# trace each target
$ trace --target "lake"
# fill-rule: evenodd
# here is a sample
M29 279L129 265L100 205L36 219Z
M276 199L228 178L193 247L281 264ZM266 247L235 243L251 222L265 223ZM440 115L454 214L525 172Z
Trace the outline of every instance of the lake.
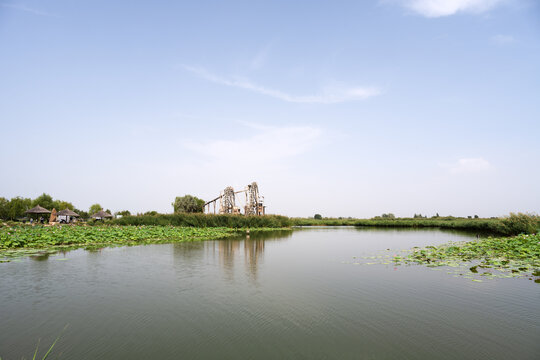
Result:
M28 258L0 265L0 355L3 360L31 358L39 338L44 349L63 333L52 353L62 359L335 359L540 359L540 286L525 278L495 279L478 283L446 271L418 265L371 264L369 258L386 254L399 254L401 249L474 239L474 234L436 230L390 230L323 227L266 233L230 240L108 248L96 251L78 250L49 256Z

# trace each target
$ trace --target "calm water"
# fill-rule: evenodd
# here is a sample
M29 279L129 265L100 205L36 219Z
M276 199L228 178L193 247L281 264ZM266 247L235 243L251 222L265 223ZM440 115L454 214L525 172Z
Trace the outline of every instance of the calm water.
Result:
M356 266L351 263L352 256L367 256L391 249L402 249L471 238L463 234L433 230L359 230L352 228L314 228L247 239L105 249L98 251L79 250L44 258L29 258L0 265L0 355L4 359L30 358L40 337L42 346L49 345L65 326L70 324L53 352L64 359L284 359L540 359L540 286L526 279L499 279L478 283L420 266L366 265Z

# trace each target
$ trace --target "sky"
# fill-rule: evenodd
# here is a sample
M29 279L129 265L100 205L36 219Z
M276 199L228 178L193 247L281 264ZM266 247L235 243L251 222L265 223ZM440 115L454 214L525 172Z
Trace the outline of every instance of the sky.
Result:
M110 210L171 212L174 197L191 194L210 201L229 185L239 190L256 180L269 213L292 216L371 217L382 213L469 216L502 216L514 211L540 213L540 1L532 0L194 1L136 1L0 0L0 197L35 197L44 192L86 210L95 202Z

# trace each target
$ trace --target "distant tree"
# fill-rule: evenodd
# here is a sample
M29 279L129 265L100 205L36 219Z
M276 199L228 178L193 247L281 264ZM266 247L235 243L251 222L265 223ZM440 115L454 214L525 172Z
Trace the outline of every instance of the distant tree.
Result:
M105 212L112 215L112 213L110 209L106 209L108 210L105 210Z
M389 214L382 214L381 217L387 219L395 219L395 215L391 213L387 213Z
M480 217L478 215L474 215L474 218L477 219Z
M53 203L53 208L54 208L59 211L62 210L68 209L72 210L74 209L74 205L71 203L66 201L58 200L54 200Z
M97 204L93 204L89 209L89 214L92 215L98 212L99 211L103 210L102 206L101 205L96 203Z
M191 195L186 195L182 197L176 197L174 202L170 205L173 205L174 213L201 213L204 211L204 207L205 201L201 199Z
M126 210L122 211L120 211L116 213L116 215L125 216L129 216L131 215L130 211Z
M80 219L88 219L90 214L87 212L83 210L75 209L73 211L78 214L80 215Z
M25 211L32 207L32 200L28 198L17 197L10 199L8 213L8 218L12 220L25 216Z
M158 215L158 212L156 211L148 211L143 214L145 215L149 215L153 216Z
M322 215L320 214L315 214L314 217L314 219L319 220L323 219L322 218Z
M0 219L8 219L9 207L9 200L3 197L0 197Z
M52 210L54 207L54 203L53 198L49 195L45 193L42 194L32 201L32 207L34 207L38 205L48 210Z
M420 214L414 214L414 218L422 218L424 217Z
M473 217L471 216L466 217L469 219L470 219Z

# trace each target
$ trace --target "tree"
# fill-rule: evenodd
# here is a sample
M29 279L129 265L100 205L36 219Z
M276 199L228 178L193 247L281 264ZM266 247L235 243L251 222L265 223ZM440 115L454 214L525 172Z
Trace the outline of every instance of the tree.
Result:
M395 219L395 215L391 213L387 213L389 214L382 214L381 217L387 219Z
M126 210L122 211L120 211L116 213L116 215L125 216L129 216L131 215L130 211Z
M322 218L322 215L320 214L315 214L314 217L314 219L319 220L323 219Z
M98 212L99 211L103 210L102 206L101 205L96 203L97 204L93 204L89 209L89 214L92 215Z
M27 198L16 197L11 199L9 203L8 216L9 219L14 220L21 217L25 216L25 211L31 208L32 204L32 200Z
M65 201L58 200L54 200L53 203L53 208L54 208L59 211L62 210L68 209L72 210L74 209L74 205L72 203Z
M52 210L54 207L54 203L53 198L49 195L45 193L42 194L32 201L32 207L34 207L38 205L48 210Z
M9 200L3 197L0 197L0 219L6 219L8 218L9 206Z
M170 204L174 207L174 213L201 213L204 211L204 207L205 201L201 199L191 195L186 195L182 197L176 197L174 203Z
M76 213L80 215L80 219L88 219L89 215L89 213L83 210L80 210L75 208L73 211Z

